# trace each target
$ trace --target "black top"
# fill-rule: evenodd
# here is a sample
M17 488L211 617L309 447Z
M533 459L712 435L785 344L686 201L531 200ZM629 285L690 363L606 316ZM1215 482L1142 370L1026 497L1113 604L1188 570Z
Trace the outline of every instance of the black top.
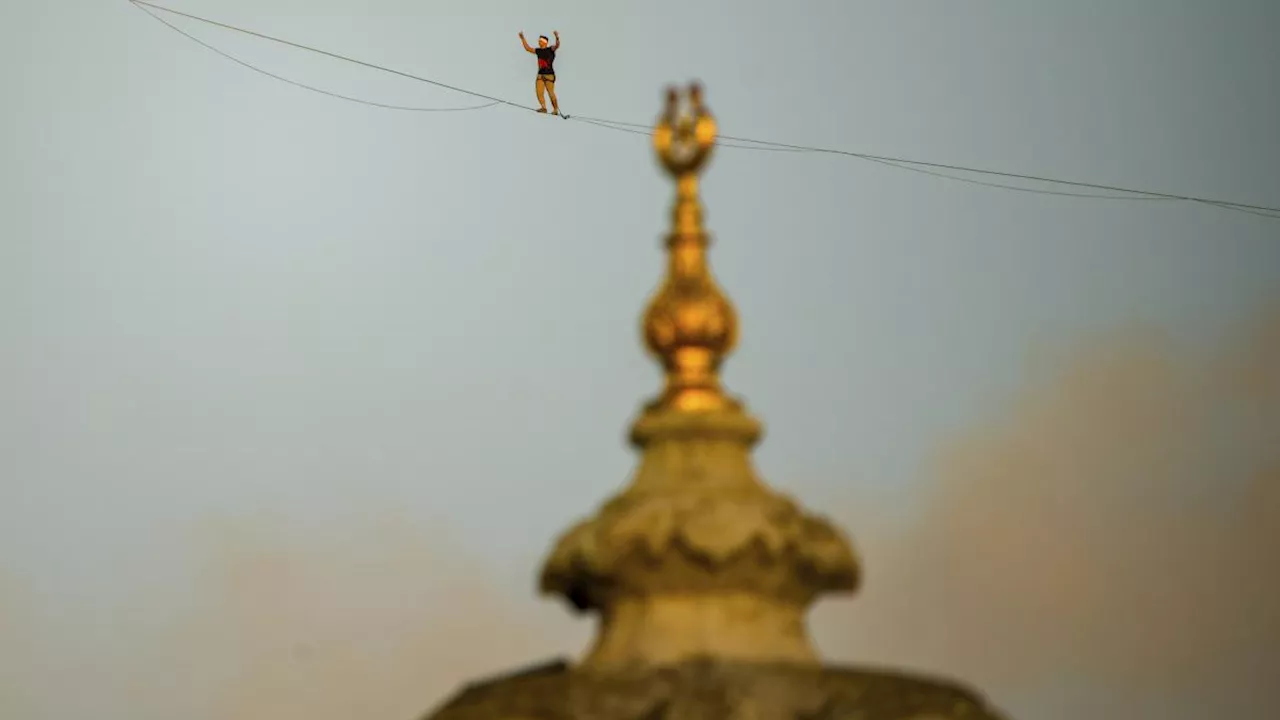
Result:
M556 51L553 47L540 48L534 49L538 59L538 75L554 75L554 67L553 67Z

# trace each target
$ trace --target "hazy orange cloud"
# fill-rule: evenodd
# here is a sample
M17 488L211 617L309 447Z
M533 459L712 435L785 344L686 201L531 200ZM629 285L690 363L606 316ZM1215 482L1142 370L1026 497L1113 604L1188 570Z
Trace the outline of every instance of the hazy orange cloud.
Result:
M1153 332L1114 337L1066 361L994 421L977 428L940 454L932 470L933 485L926 509L906 527L878 528L878 554L869 555L866 597L818 615L822 645L832 653L924 666L970 679L993 691L1049 686L1055 679L1113 687L1141 714L1145 698L1168 696L1194 699L1198 712L1254 712L1280 701L1273 675L1260 666L1280 667L1280 575L1275 558L1280 537L1280 313L1245 343L1206 360L1178 350ZM1117 707L1103 717L1136 717Z
M510 669L515 664L548 659L575 639L550 630L542 615L562 610L534 603L526 594L509 594L489 583L493 571L475 564L444 533L427 530L389 511L325 537L312 532L292 538L263 522L241 522L220 528L209 538L213 556L202 576L199 605L184 609L179 622L151 639L156 645L197 649L204 672L221 667L221 681L212 687L213 708L200 708L200 716L230 720L349 720L354 717L414 719L458 689L461 682Z
M24 610L30 606L28 600L17 583L6 573L0 571L0 718L22 718L35 716L35 703L31 695L32 681L36 672L29 618Z

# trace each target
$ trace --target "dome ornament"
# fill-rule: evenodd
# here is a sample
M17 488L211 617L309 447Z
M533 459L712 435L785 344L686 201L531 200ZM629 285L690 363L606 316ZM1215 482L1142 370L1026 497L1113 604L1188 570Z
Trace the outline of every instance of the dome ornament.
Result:
M650 405L650 409L698 412L736 409L737 405L720 387L718 374L721 363L737 343L737 312L712 277L707 263L708 236L704 228L698 189L698 174L706 167L718 136L715 120L703 103L702 92L696 84L687 91L687 103L674 88L668 91L666 106L653 133L655 151L663 168L676 182L676 197L672 213L672 228L666 240L669 258L667 275L648 306L642 323L646 347L662 364L667 378L664 392Z
M700 172L711 155L717 136L717 127L714 118L703 105L701 87L694 83L689 89L687 107L682 109L678 91L674 88L668 89L666 107L653 134L655 149L662 163L669 173L677 179L686 175L695 175Z

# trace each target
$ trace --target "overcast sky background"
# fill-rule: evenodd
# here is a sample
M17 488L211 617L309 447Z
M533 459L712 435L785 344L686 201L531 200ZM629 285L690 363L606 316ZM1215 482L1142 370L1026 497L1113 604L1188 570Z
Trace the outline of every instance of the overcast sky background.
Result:
M534 573L556 534L621 487L635 459L621 440L639 402L659 389L658 372L639 347L637 317L664 267L660 244L672 192L644 138L498 107L469 113L395 113L323 97L250 72L173 33L122 0L7 3L0 16L3 159L0 174L0 716L28 720L324 720L415 717L468 678L583 649L593 628L532 595ZM1280 223L1188 204L1092 201L985 189L843 158L723 149L704 181L715 272L740 309L744 337L726 377L770 429L757 457L764 477L848 528L868 570L862 594L818 606L814 635L833 660L894 664L966 679L1022 720L1266 718L1280 700L1269 666L1280 665L1280 584L1274 572L1280 505ZM562 32L558 87L564 111L641 123L655 118L665 84L701 78L724 133L1275 205L1280 204L1280 5L1266 0L1079 2L438 2L426 0L172 0L173 7L529 104L535 67L515 35ZM475 104L457 94L177 19L184 30L287 78L384 103L446 107Z

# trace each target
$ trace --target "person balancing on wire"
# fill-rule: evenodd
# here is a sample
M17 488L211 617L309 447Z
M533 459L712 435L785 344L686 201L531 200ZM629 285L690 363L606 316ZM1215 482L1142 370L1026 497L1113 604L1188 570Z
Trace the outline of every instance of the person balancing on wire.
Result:
M544 93L549 94L554 114L560 115L555 88L556 78L554 68L554 60L561 43L558 31L554 31L555 44L549 47L549 39L544 35L538 37L538 46L534 49L526 40L522 30L519 36L525 51L537 55L538 71L535 82L536 95L540 107L536 112L547 113Z

